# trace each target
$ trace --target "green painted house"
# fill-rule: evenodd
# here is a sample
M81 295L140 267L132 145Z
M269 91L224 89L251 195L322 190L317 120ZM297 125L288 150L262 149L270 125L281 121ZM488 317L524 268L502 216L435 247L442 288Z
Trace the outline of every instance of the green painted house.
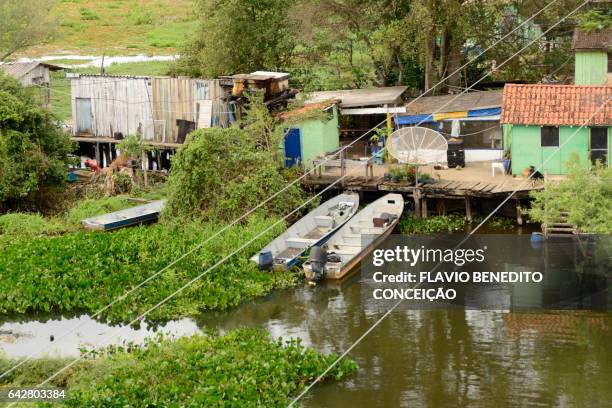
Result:
M286 133L283 144L285 159L285 165L288 167L298 165L306 169L312 168L314 160L328 153L336 150L340 148L339 136L338 109L336 103L328 104L315 103L307 105L302 108L286 113L286 117L301 115L314 110L320 110L326 113L322 119L319 114L314 118L308 118L308 115L304 115L304 119L293 124L289 127Z
M528 167L533 166L541 172L553 175L567 174L568 162L577 156L581 164L587 167L598 161L610 166L610 147L612 143L612 87L609 82L608 59L612 30L606 36L598 33L592 36L577 30L574 37L574 48L576 52L575 85L555 85L535 84L529 85L507 84L504 89L501 118L504 131L504 147L510 153L512 174L519 175Z

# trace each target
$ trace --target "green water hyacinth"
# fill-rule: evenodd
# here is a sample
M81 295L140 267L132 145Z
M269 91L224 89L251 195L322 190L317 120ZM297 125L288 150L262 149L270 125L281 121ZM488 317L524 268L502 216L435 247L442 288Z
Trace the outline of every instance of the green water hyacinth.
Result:
M79 312L94 313L179 257L220 229L224 225L209 223L160 224L118 230L114 232L76 232L55 236L20 237L0 235L0 314L46 312L75 313ZM197 315L204 310L223 309L240 304L243 300L267 294L273 289L295 285L299 280L298 275L290 271L270 273L258 269L248 258L284 229L283 223L279 223L250 246L216 268L172 300L148 316L153 321ZM113 323L127 322L168 296L196 276L273 224L278 219L253 215L246 224L233 227L210 242L107 311L103 316Z

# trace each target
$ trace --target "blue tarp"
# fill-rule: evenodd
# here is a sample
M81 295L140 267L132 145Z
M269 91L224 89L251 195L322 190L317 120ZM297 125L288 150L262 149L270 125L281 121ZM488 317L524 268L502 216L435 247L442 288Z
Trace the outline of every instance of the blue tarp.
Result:
M420 123L433 122L433 116L430 114L424 114L422 115L415 115L397 116L394 122L398 125L409 125L416 124Z
M434 122L433 114L421 114L419 115L408 115L396 116L395 121L396 125L411 125L421 123ZM501 107L496 107L492 108L478 109L469 110L467 116L468 117L476 117L493 116L500 115L501 111Z
M501 107L495 107L493 108L478 109L470 110L468 112L468 117L494 116L502 114L501 113Z

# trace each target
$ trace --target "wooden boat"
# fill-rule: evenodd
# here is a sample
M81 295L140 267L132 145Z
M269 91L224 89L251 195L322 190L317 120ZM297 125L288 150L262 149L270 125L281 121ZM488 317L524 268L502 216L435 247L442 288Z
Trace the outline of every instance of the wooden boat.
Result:
M277 269L291 268L307 250L313 246L322 244L339 228L347 222L357 211L359 204L359 196L355 194L340 194L322 204L295 223L250 259L263 268L273 267Z
M126 209L89 218L81 221L85 229L96 230L106 231L129 226L145 222L157 221L159 214L166 204L166 200L156 200L145 204L132 207Z
M390 235L397 224L403 211L404 201L401 194L388 194L366 206L332 236L324 247L311 253L311 259L303 265L306 277L310 281L316 281L324 279L340 279L347 275L360 261Z

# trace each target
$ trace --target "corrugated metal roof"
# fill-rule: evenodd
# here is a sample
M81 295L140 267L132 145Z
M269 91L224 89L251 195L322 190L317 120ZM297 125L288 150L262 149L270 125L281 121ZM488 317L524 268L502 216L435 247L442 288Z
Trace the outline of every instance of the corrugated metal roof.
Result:
M362 89L338 90L330 91L314 92L309 95L308 103L314 103L323 102L329 100L340 100L340 107L345 108L364 106L375 106L389 104L403 104L402 96L408 88L405 86L395 86L393 87L386 87Z
M38 66L41 65L45 66L54 71L63 69L62 67L37 61L31 62L15 62L5 63L0 65L0 69L9 75L13 76L14 78L19 79Z
M574 30L573 43L573 49L578 50L604 50L608 51L612 50L612 29L606 29L590 33L587 33L579 29Z
M456 95L448 94L450 95L430 96L424 97L414 100L414 102L407 101L406 115L415 115L437 113L445 113L487 108L498 107L502 106L502 99L503 89L495 90L472 92Z
M530 125L572 125L576 126L589 125L612 125L612 102L608 101L606 106L601 107L612 95L612 87L608 86L547 85L527 85L509 84L504 88L503 103L501 118L502 123Z

